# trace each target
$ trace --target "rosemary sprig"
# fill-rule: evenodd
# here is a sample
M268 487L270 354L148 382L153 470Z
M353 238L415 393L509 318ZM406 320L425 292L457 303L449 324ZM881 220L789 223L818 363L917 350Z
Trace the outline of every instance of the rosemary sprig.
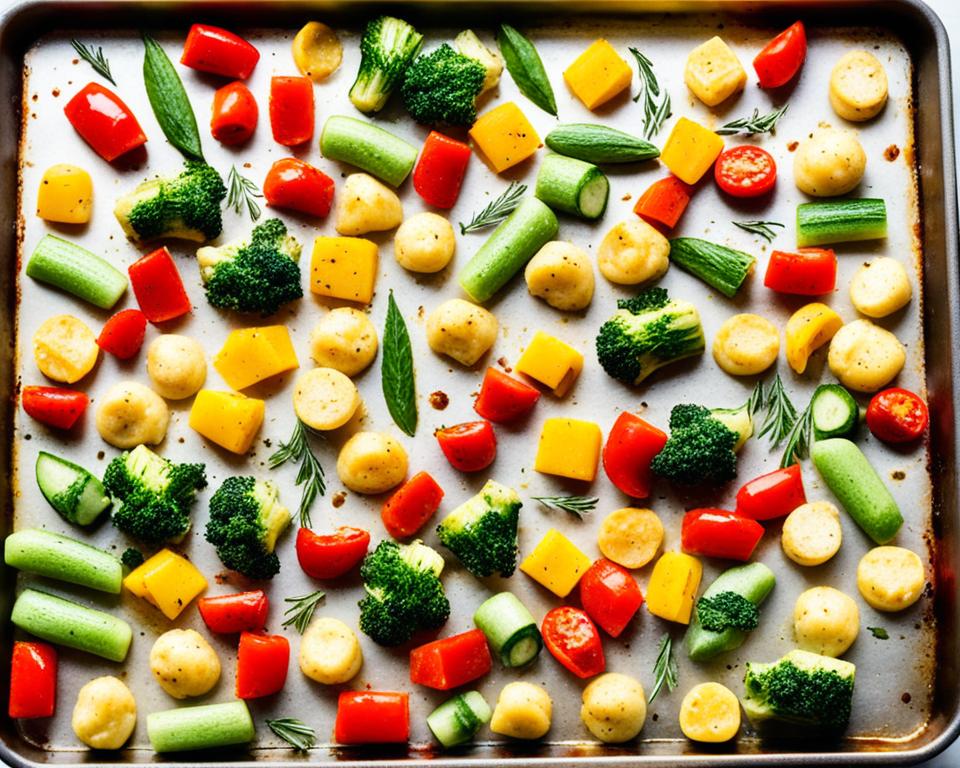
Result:
M812 441L812 400L797 418L786 436L786 447L781 458L780 467L785 468L807 457Z
M277 719L267 719L266 723L273 733L288 743L295 749L299 751L305 751L313 747L316 742L315 730L298 719L286 717Z
M580 519L586 514L594 510L599 502L598 497L570 496L554 496L532 497L534 500L538 501L547 508L552 509L565 511Z
M665 684L670 692L678 686L678 669L676 661L672 654L672 639L667 632L660 638L658 655L654 667L655 682L648 699L648 705L653 702Z
M785 224L773 221L752 220L751 221L733 222L734 225L743 230L761 237L769 243L771 243L779 233L774 230L773 227L783 228Z
M299 509L299 523L301 527L311 527L310 509L317 496L325 493L324 471L319 461L313 452L309 442L305 425L298 418L292 434L288 442L281 442L277 451L268 460L270 469L274 469L289 461L299 462L300 466L295 482L297 486L303 486Z
M109 63L103 52L102 47L97 46L95 50L92 45L88 46L75 39L71 39L71 44L77 53L83 60L87 61L94 70L116 87L116 83L112 76Z
M231 166L228 176L228 182L229 186L227 200L227 207L233 208L236 213L242 214L244 205L252 221L257 221L261 214L261 209L255 199L263 197L255 183L238 172L235 166Z
M658 80L653 71L653 63L636 48L630 47L629 50L636 60L640 78L640 90L632 101L637 102L643 99L644 113L644 138L648 140L655 136L661 128L664 122L672 114L670 97L664 88L662 94Z
M760 116L758 107L754 109L752 115L748 118L741 118L727 123L715 131L719 135L734 135L740 133L752 135L774 132L777 124L787 111L789 104L784 104L781 108Z
M747 410L751 418L763 408L766 401L766 394L762 379L756 383L756 385L747 402Z
M283 613L286 619L282 622L282 626L294 626L298 632L302 634L309 624L316 608L320 601L325 595L324 591L319 590L302 596L285 598L284 602L292 605Z
M460 223L461 235L497 224L503 220L517 208L527 190L527 186L514 180L501 195L491 202L479 213L474 215L469 224Z
M774 380L765 393L761 408L765 414L762 424L757 435L759 439L769 435L772 447L776 448L789 436L793 427L797 420L797 414L796 409L785 390L781 377L778 373Z

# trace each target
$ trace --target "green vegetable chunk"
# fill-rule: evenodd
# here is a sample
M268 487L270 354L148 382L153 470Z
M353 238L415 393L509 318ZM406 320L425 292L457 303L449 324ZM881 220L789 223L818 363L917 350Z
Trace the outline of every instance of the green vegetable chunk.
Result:
M492 716L492 710L478 691L467 691L447 700L433 711L427 718L428 727L441 745L448 748L469 742L476 734L482 726L489 722Z
M15 569L113 594L119 594L121 590L122 574L122 564L111 554L82 542L54 532L38 529L24 529L8 535L4 543L4 558L7 565Z
M537 177L535 196L553 209L589 220L594 220L602 216L607 204L609 193L609 181L599 168L591 163L557 154L548 154L542 162Z
M320 148L324 157L353 165L375 176L394 187L399 187L411 172L419 152L413 145L378 126L352 117L333 115L326 120L320 139Z
M703 281L727 297L732 298L736 295L746 278L753 269L756 259L749 254L701 239L693 238L676 238L670 241L670 261Z
M59 514L69 522L83 526L93 523L111 503L102 483L87 470L60 457L41 451L38 455L35 472L38 485L44 497Z
M505 667L514 668L525 666L536 658L543 646L542 636L535 621L529 611L512 592L501 592L488 599L478 607L473 617L475 625L483 631L492 649Z
M412 348L407 327L391 290L388 296L388 305L382 342L381 365L381 385L387 407L394 421L403 432L411 437L415 435L418 419L416 400L414 366Z
M103 309L110 309L117 303L126 290L129 281L125 275L100 257L75 244L47 233L38 243L26 265L26 274L34 280L51 285Z
M627 163L640 162L656 158L661 154L658 148L647 141L610 127L597 124L581 124L560 125L550 131L545 138L545 144L554 152L591 163Z
M497 573L505 579L513 574L517 561L517 534L519 513L522 503L516 491L489 479L480 492L455 509L441 521L437 529L440 542L454 553L468 571L479 577L487 577Z
M732 591L718 593L715 597L701 597L697 603L697 608L702 626L707 630L718 632L731 628L750 631L756 628L759 623L759 613L757 606L744 597Z
M256 734L253 720L245 701L236 701L227 703L184 707L147 714L147 732L152 747L157 753L176 752L223 747L248 743L254 739Z
M856 430L860 417L859 405L848 390L837 384L822 384L817 387L811 399L812 424L815 440L821 440L838 437L850 437Z
M350 100L359 111L367 114L380 111L386 103L394 88L401 83L404 75L420 50L423 38L411 25L401 19L389 16L381 16L367 23L361 38L360 45L361 60L356 78L349 93Z
M150 36L144 35L145 53L143 67L143 77L149 101L159 124L168 140L189 160L204 160L203 156L200 137L194 112L176 69L161 46Z
M797 244L801 247L885 238L887 233L887 223L885 202L881 199L857 199L825 201L800 204L797 209Z
M476 99L483 89L487 69L479 62L457 51L445 43L429 54L420 56L407 71L400 92L407 110L418 123L429 125L443 124L469 127L477 120Z

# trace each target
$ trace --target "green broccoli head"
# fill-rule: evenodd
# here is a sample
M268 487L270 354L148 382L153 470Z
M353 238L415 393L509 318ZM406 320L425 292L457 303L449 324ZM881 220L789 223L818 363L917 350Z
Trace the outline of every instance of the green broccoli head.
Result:
M855 675L855 665L849 662L795 649L776 662L764 664L747 663L743 707L751 722L758 723L772 719L813 726L832 731L841 731L846 728L850 717Z
M205 466L201 464L176 464L163 458L141 444L129 452L125 452L111 461L104 474L103 485L113 499L112 523L120 530L138 540L153 545L181 540L190 528L190 509L197 491L207 486Z
M400 545L393 541L382 541L372 553L366 556L361 566L361 577L367 594L360 602L360 629L380 645L395 646L407 642L417 631L435 629L443 625L449 617L450 606L439 577L445 564L441 555L418 540L406 545Z
M596 339L596 350L600 364L609 375L627 384L637 385L658 369L672 362L701 353L706 345L698 311L694 305L685 301L669 299L667 292L664 288L650 288L633 298L618 301L618 310L601 326Z
M738 593L730 591L724 591L711 597L703 596L696 602L696 613L702 627L707 630L717 632L722 632L728 629L736 629L744 631L751 631L759 625L759 609L755 604Z
M131 570L135 569L144 563L145 559L143 553L138 549L130 547L130 548L125 549L120 558L123 565L127 568Z
M522 504L516 491L489 479L478 494L469 499L454 510L440 523L437 530L441 543L452 551L459 559L466 569L476 576L485 578L497 572L503 577L510 577L516 568L517 552L517 535L519 512Z
M486 68L478 61L454 50L450 45L445 43L431 53L419 57L407 71L401 89L401 95L408 111L417 122L428 125L444 124L458 126L471 126L476 120L476 98L482 91L486 77Z
M221 204L227 192L220 174L210 165L197 161L187 161L184 170L175 178L153 178L142 183L132 192L118 199L114 211L116 217L128 237L136 241L146 241L161 238L183 239L202 242L216 238L222 231Z
M301 276L298 260L301 252L301 245L288 231L280 219L269 219L255 227L249 240L238 241L221 246L209 246L198 249L197 257L208 300L213 307L241 312L258 312L264 315L273 314L284 304L302 297Z
M205 533L206 540L215 546L219 558L226 567L253 579L270 579L279 572L280 562L274 551L278 537L290 525L291 513L280 503L278 487L270 481L259 481L252 477L228 477L210 499L210 514Z
M405 21L391 16L380 16L367 24L360 41L361 60L356 79L349 92L349 97L356 108L364 113L376 112L382 109L394 88L401 82L407 69L419 52L424 37Z

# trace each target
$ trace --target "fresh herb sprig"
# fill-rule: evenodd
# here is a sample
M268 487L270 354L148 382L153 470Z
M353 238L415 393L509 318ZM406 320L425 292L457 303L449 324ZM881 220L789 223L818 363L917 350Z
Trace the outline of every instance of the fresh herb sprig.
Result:
M527 190L527 185L514 181L507 188L503 193L478 213L476 213L468 224L460 223L461 235L497 224L502 221L519 206L523 196Z
M590 497L570 495L568 496L551 496L531 497L548 508L567 512L573 515L579 519L582 519L583 515L592 512L596 507L599 501L598 497Z
M554 116L558 114L554 92L544 65L532 41L510 25L502 24L496 39L508 71L521 93L542 110Z
M274 734L288 743L295 749L299 751L307 751L316 744L316 735L314 729L304 723L300 720L295 718L279 718L277 719L269 719L265 721Z
M755 135L770 132L774 132L777 124L787 111L789 105L785 104L781 107L771 112L761 115L756 107L751 116L735 120L727 123L715 131L719 135L733 135L741 133L748 135Z
M888 634L887 630L881 627L866 627L871 633L874 638L882 640L886 640L890 639L889 632Z
M672 653L672 639L668 633L664 633L660 640L658 654L654 667L654 674L655 682L648 699L648 704L651 704L660 692L665 684L670 692L678 686L678 668L677 663Z
M235 166L231 166L228 176L228 186L227 207L232 208L237 214L242 214L245 206L252 222L257 221L261 215L261 208L255 199L264 197L254 182L241 174Z
M773 381L763 394L763 401L760 408L764 413L762 424L757 434L758 438L762 438L768 435L772 446L776 448L789 436L798 417L796 409L786 392L781 376L777 374Z
M775 227L783 229L785 225L781 222L758 220L740 222L734 221L733 224L743 230L758 236L770 243L774 240L779 233L773 229Z
M310 508L317 497L325 493L324 469L311 448L308 437L308 429L298 418L289 441L280 443L277 451L268 458L269 469L274 469L289 461L299 462L300 467L295 482L297 486L303 486L299 509L299 521L300 527L311 527Z
M103 52L102 47L87 46L76 39L71 39L71 44L79 56L88 63L99 74L116 87L116 83L111 73L109 62Z
M418 420L416 401L412 347L405 322L391 291L388 297L388 304L382 343L381 377L383 394L389 411L396 424L403 432L412 437L415 433Z
M644 115L643 123L644 129L644 138L649 140L658 133L666 119L670 117L672 110L670 97L664 88L662 92L657 78L653 71L653 63L636 48L630 46L629 50L633 55L637 63L640 77L640 90L632 101L637 102L643 99Z
M786 446L780 462L780 468L786 468L799 461L808 457L813 435L813 417L812 400L799 415L786 436Z
M284 602L292 605L284 613L285 619L282 623L283 627L294 626L301 635L307 628L320 601L325 595L324 591L318 590L307 595L285 598Z

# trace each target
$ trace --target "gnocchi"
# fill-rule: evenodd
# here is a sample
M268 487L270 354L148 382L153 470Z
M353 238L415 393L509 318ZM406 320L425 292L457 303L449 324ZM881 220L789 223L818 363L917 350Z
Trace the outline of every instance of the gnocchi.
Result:
M681 703L679 718L681 730L688 739L704 743L720 743L728 741L736 735L740 727L741 719L739 702L735 694L723 685L715 682L708 682L694 686L684 697Z
M204 637L192 629L174 629L166 632L158 637L150 651L150 669L161 688L172 697L178 699L200 696L210 691L218 682L221 672L221 665L217 654Z
M653 559L663 542L664 528L658 516L652 510L627 507L617 510L609 514L602 522L598 536L598 547L605 558L627 568L635 569L643 567Z
M461 299L451 299L442 303L428 316L426 327L428 344L435 353L445 355L468 367L477 363L495 343L498 330L498 323L496 317L484 308Z
M582 694L581 718L588 730L599 740L606 743L622 743L635 738L643 728L647 714L646 697L641 683L632 677L618 673L607 673L597 677L585 688Z
M583 250L568 242L552 241L543 246L528 263L525 269L524 276L530 294L543 299L549 305L562 311L576 311L584 309L590 304L594 293L595 281L593 270L589 257Z
M184 399L195 395L203 386L206 380L207 364L203 347L195 340L185 336L173 334L162 334L152 341L147 349L147 372L155 391L163 397L172 400Z
M900 372L905 364L906 356L904 347L893 333L874 324L868 320L859 319L843 326L831 340L828 355L829 368L844 386L860 392L875 392L891 382Z
M376 356L379 344L376 329L369 317L357 308L341 307L332 310L322 317L312 331L310 337L310 354L317 366L335 369L350 377L356 376L368 367Z
M543 687L524 681L516 681L507 684L500 693L490 722L490 729L495 733L519 739L539 739L550 730L552 717L552 701L548 693Z
M103 676L91 680L80 689L72 715L72 727L79 740L93 749L120 749L127 741L135 728L137 717L137 710L135 698L125 683L113 676Z
M860 182L865 172L867 159L865 151L853 131L823 125L815 129L808 138L800 142L794 156L794 180L799 190L809 195L819 197L828 197L842 195L852 191Z
M302 27L295 36L292 47L294 61L300 73L316 82L322 82L338 69L342 60L342 45L336 33L329 27L321 22L311 21Z
M766 370L776 361L780 347L780 338L778 328L764 317L754 314L745 313L732 316L723 323L715 336L712 350L715 361L726 373L736 376L746 376L758 374Z
M348 175L339 193L335 217L335 229L340 235L355 236L371 232L390 230L398 226L403 220L403 213L401 201L395 192L370 175L362 173Z
M298 418L309 427L316 430L325 431L336 429L347 423L357 411L361 404L361 399L356 386L346 375L332 368L316 368L299 376L295 383L293 398L294 409Z
M855 122L866 121L876 116L883 109L888 97L888 85L886 73L880 61L866 50L854 50L843 55L832 70L829 85L829 95L831 104L834 110L841 118Z
M694 49L689 55L684 70L684 81L693 94L706 105L710 107L718 105L736 93L742 91L747 81L747 74L736 55L719 36L714 36Z
M116 383L103 395L96 413L96 426L103 440L119 449L131 449L141 444L154 445L163 441L169 424L170 414L167 404L157 393L141 383L127 380Z
M375 432L363 431L354 435L343 445L338 456L336 467L339 478L348 489L365 494L377 494L384 493L402 482L408 471L408 459L406 451L400 443L390 435Z
M404 269L419 273L435 273L444 269L453 258L456 248L455 233L449 220L433 212L422 212L411 217L402 223L395 234L394 243L395 259Z
M882 318L894 313L908 304L912 298L912 286L906 270L899 260L888 257L877 257L862 265L855 274L850 283L850 296L852 304L860 313L872 318Z
M302 635L299 653L299 666L304 675L317 682L327 685L336 685L348 682L358 674L363 664L363 657L359 641L352 629L340 620L329 617L323 617L315 620Z
M668 239L651 225L638 217L617 224L605 235L598 249L598 268L602 275L612 283L631 285L636 285L657 280L665 274L669 267L670 245Z
M856 639L860 624L859 610L855 601L843 592L829 586L819 586L807 590L800 594L796 601L793 616L794 635L800 649L835 658L846 652Z
M857 570L857 585L862 596L869 605L879 611L892 612L903 610L917 602L923 593L926 583L924 568L921 558L911 550L894 546L881 546L868 551L859 562Z
M93 368L98 360L99 350L95 336L89 327L76 317L64 314L50 317L40 325L33 337L33 352L35 361L42 374L55 381L65 383L74 383L88 374Z
M785 555L800 566L815 566L827 562L838 552L842 542L842 530L838 508L828 501L816 501L804 504L792 511L784 520L781 536L781 545Z

